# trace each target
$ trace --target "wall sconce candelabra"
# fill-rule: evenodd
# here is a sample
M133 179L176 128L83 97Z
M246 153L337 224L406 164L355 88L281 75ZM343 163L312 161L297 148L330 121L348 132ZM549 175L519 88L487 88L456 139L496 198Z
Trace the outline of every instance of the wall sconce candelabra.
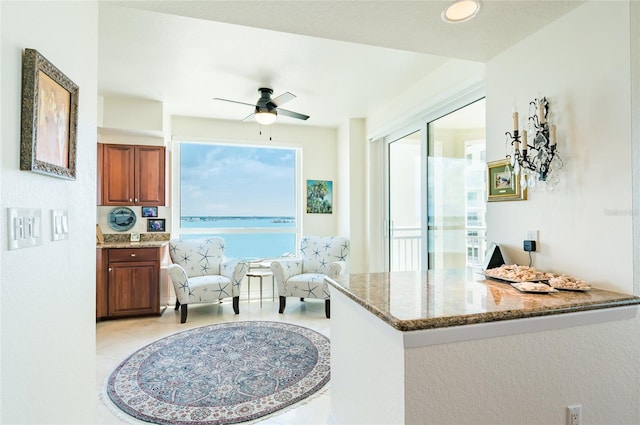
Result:
M539 183L544 184L548 190L552 190L559 182L559 170L564 166L558 154L556 135L556 126L549 123L548 117L549 113L549 104L545 97L529 102L529 115L524 125L522 133L519 132L518 112L513 112L513 120L514 128L513 133L505 132L507 142L511 147L510 152L506 156L510 163L505 171L512 172L514 176L520 175L520 184L522 188L533 188ZM528 143L529 137L533 140L532 144Z

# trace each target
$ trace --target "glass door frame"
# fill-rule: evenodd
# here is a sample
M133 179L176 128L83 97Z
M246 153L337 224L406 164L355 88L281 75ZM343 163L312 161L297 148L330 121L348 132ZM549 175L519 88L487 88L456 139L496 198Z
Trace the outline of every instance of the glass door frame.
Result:
M469 88L426 110L416 118L407 121L408 123L389 133L382 138L383 144L382 154L383 158L383 190L384 214L382 226L382 238L384 245L384 251L385 271L390 271L391 260L390 235L391 219L390 221L391 195L389 191L389 154L390 144L421 130L420 141L420 160L421 164L420 177L421 186L420 190L421 198L421 226L423 230L421 240L421 271L429 270L428 257L428 212L427 199L428 150L429 124L433 121L486 97L484 83Z
M400 130L390 134L384 138L384 204L385 208L384 223L384 244L385 270L390 272L391 264L392 225L391 214L390 171L390 154L391 144L420 131L420 225L421 229L426 229L426 223L427 205L425 201L427 194L426 175L427 177L427 127L426 122L420 120ZM423 266L427 263L428 247L426 235L423 232L420 243L420 262Z

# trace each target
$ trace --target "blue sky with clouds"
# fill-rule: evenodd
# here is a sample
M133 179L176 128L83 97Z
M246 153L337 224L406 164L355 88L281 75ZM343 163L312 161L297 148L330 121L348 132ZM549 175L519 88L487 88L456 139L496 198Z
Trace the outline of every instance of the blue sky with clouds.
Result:
M182 143L180 148L181 216L295 216L295 149L285 149L197 143Z

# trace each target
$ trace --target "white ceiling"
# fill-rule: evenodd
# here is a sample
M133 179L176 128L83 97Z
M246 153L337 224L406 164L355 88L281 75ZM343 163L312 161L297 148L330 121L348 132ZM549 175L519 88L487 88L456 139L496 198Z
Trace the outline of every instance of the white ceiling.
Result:
M269 0L264 1L103 1L100 6L99 27L99 92L103 95L126 95L162 101L170 114L240 120L252 112L251 108L212 100L217 97L254 104L259 97L257 89L266 86L274 89L274 97L286 91L299 96L282 107L311 116L307 122L279 116L280 123L337 127L346 119L366 116L452 58L462 67L471 62L484 62L579 5L583 1L514 1L484 0L479 15L468 23L446 24L440 20L440 13L450 1L283 1Z

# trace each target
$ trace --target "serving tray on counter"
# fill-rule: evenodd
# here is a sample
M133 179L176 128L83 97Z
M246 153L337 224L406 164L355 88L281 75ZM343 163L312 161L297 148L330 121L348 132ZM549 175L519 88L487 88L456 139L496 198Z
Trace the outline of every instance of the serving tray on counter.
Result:
M479 272L478 273L482 275L488 279L491 279L503 282L513 284L511 283L533 282L548 282L549 278L544 278L529 280L519 280L493 276L485 273Z
M573 288L565 287L553 286L554 289L566 291L581 292L586 292L591 290L591 286L590 288Z
M545 286L544 289L541 285L539 289L531 289L533 288L528 289L522 284L529 283L527 282L520 282L518 283L512 283L511 286L512 286L521 292L530 293L542 294L555 293L559 292L558 290L552 287L545 284L539 284Z

